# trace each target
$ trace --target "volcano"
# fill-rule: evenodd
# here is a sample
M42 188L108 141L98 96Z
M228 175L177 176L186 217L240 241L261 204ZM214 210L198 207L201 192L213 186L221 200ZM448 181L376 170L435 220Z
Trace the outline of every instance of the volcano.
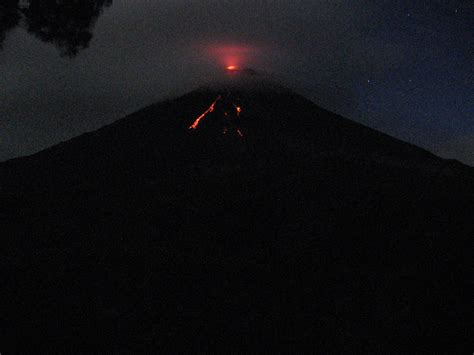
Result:
M207 86L175 99L152 105L102 128L27 157L0 163L0 221L2 232L1 351L182 351L391 352L470 351L470 297L471 239L474 234L474 169L452 160L444 160L428 152L327 111L285 87L264 80Z

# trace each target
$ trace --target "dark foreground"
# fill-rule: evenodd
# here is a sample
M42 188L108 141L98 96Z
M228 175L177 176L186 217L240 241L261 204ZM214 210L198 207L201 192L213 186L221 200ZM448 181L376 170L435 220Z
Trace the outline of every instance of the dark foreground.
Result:
M0 164L1 286L0 351L160 351L164 352L232 350L236 351L301 352L467 353L472 351L471 253L474 230L474 169L449 161L322 110L300 96L282 89L260 87L247 90L235 89L243 108L240 125L245 137L223 135L218 120L222 112L214 112L194 131L187 129L195 117L205 110L220 92L206 89L143 110L98 131L74 139L33 156Z

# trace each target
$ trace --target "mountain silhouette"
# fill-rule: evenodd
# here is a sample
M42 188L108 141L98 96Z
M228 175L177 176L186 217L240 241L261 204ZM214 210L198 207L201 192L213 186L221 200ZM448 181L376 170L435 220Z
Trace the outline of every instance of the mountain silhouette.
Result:
M0 163L0 220L2 227L2 347L18 351L38 350L109 351L176 351L409 352L447 351L456 353L470 348L470 301L468 288L474 200L474 169L455 161L441 159L428 152L327 111L279 84L253 81L210 86L146 108L102 128L27 157ZM203 115L196 127L191 126Z

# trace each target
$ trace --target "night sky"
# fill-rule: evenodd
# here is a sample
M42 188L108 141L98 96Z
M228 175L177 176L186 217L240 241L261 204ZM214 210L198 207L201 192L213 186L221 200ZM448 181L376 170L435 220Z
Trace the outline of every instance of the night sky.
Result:
M81 30L75 47L69 44L60 23L53 27L55 33L44 31L44 22L33 7L37 0L31 0L30 11L16 12L17 0L5 0L14 5L0 5L0 89L0 160L32 153L77 135L100 127L149 104L184 93L204 83L217 79L224 65L251 67L270 74L325 108L394 136L421 146L441 156L455 158L474 166L474 3L470 0L398 0L384 1L312 0L270 1L248 0L228 1L190 0L186 1L116 0L108 7L105 1L87 0L89 21L77 24Z

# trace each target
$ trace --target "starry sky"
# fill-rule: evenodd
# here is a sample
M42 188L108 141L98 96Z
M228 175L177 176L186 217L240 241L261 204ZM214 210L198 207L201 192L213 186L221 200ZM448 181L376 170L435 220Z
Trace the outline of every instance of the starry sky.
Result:
M73 24L79 29L80 37L61 30L67 23L44 23L55 16L38 16L33 5L38 0L30 0L30 9L19 14L11 7L0 5L0 161L35 152L84 132L96 129L149 104L184 93L219 76L223 65L237 64L266 72L325 108L401 139L418 145L444 157L455 158L474 167L474 3L470 0L393 0L389 1L309 0L268 1L264 0L132 0L87 0L87 14ZM67 36L80 40L71 44ZM15 5L18 0L5 0Z

